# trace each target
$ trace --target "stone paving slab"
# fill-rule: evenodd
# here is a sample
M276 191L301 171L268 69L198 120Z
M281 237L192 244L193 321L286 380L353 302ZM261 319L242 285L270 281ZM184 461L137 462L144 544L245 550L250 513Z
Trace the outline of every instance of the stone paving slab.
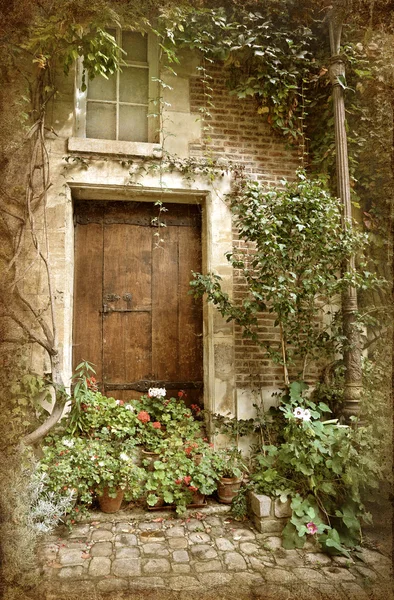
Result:
M321 553L313 544L308 544L308 550L284 550L279 537L257 532L250 521L234 521L226 510L213 514L212 508L190 513L184 518L175 518L169 513L136 513L132 511L107 515L100 513L87 523L80 523L70 532L63 530L43 539L38 549L41 572L39 589L41 600L69 599L84 600L114 599L185 600L294 600L391 600L394 596L392 588L392 566L390 558L377 551L365 548L362 552L363 560L357 558L331 557Z

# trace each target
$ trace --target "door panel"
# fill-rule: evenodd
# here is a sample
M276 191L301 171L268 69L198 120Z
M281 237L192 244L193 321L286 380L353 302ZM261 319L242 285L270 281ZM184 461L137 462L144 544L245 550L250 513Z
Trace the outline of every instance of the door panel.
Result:
M181 379L178 366L179 360L179 341L178 318L179 311L178 292L178 227L169 227L160 232L160 236L163 240L159 248L155 249L152 254L152 269L155 274L152 287L152 365L154 378L161 378L167 381L174 381Z
M192 295L188 293L190 289L189 283L192 278L192 271L196 271L195 266L195 261L196 257L201 255L201 242L199 232L194 229L179 228L179 295L182 300L179 304L179 360L178 367L181 379L185 379L189 378L198 380L201 377L203 357L202 352L202 331L201 322L202 318L201 307L201 303L196 302Z
M89 227L77 227L75 234L75 246L83 251L76 251L75 261L74 308L74 333L73 358L74 368L83 360L88 360L95 365L97 379L102 381L102 293L101 289L103 260L103 224L90 223Z
M186 389L189 404L202 399L202 305L188 293L192 270L201 271L201 220L199 206L165 204L169 211L165 213L166 227L152 227L152 221L158 214L158 207L148 202L96 202L82 201L76 203L74 326L74 366L83 360L94 362L101 390L120 399L137 398L150 387L165 384L169 394L176 395L179 389ZM157 247L158 233L163 241Z

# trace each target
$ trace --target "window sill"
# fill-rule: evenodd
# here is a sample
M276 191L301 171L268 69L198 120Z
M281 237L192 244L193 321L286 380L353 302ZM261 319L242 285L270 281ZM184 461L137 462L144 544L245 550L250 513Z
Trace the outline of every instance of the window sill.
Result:
M151 143L96 139L90 138L83 138L73 137L68 139L68 151L85 152L99 154L110 154L123 155L140 156L160 158L162 154L162 149L160 145Z

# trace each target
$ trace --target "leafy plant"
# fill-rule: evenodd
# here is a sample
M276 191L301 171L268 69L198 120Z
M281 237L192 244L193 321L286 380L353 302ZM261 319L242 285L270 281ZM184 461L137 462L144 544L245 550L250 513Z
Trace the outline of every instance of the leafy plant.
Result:
M180 438L187 439L191 439L201 434L201 423L194 420L192 411L187 408L183 399L184 392L180 391L177 398L165 398L166 392L164 388L158 388L163 390L164 395L156 396L152 394L144 395L140 399L130 402L134 406L137 417L137 435L141 443L153 450L159 445L163 438L175 435ZM138 415L142 413L142 419L138 419Z
M48 489L47 481L47 475L43 472L36 469L32 474L30 483L28 488L30 503L29 512L27 518L28 525L39 533L49 533L63 520L63 516L71 511L76 501L76 494L74 490L70 490L60 493Z
M155 506L159 500L163 499L166 503L175 505L177 514L183 514L188 504L192 502L193 495L196 491L207 496L215 491L219 476L216 466L214 453L208 444L200 448L202 453L197 460L184 444L182 440L174 437L168 441L168 446L161 454L160 459L155 461L153 470L148 473L146 482L147 502L149 506Z
M10 443L14 443L19 436L24 435L34 430L44 422L50 411L50 406L53 401L50 386L50 382L44 377L34 373L22 370L18 374L15 368L8 368L8 364L3 363L2 372L2 379L1 406L3 439L1 444L5 449Z
M325 414L331 412L328 406L321 401L317 404L305 396L307 385L295 381L290 385L289 393L284 395L279 407L285 419L281 442L276 445L264 446L256 458L256 468L251 478L259 491L272 495L280 495L283 500L291 496L292 517L283 532L285 548L302 547L308 534L315 535L326 550L347 553L346 547L353 546L359 542L361 534L361 522L370 519L363 502L363 495L367 489L377 488L381 469L378 463L369 456L368 448L371 442L369 429L364 427L354 428L338 424L337 419L323 420Z
M108 433L108 439L103 435L94 439L86 437L71 437L67 435L53 435L46 439L46 444L43 448L43 457L40 462L40 471L46 474L46 485L48 490L60 495L68 496L71 490L75 495L80 505L70 512L73 517L86 507L90 506L96 494L101 494L105 488L109 488L109 495L115 495L119 488L124 490L126 499L137 498L141 495L145 472L136 465L135 449L135 443L134 439L122 440L113 440Z
M229 478L242 478L245 473L249 470L246 464L246 462L241 453L236 447L227 449L223 449L216 451L213 460L216 471L220 474L220 477Z
M255 181L243 182L231 198L231 206L241 238L254 249L251 253L235 250L227 254L230 264L242 274L247 286L247 294L241 303L232 302L227 293L222 290L219 276L214 274L203 275L196 273L190 285L195 296L207 295L207 300L213 303L227 321L234 321L243 328L243 335L266 349L273 360L283 365L285 383L289 382L288 366L298 366L304 379L308 363L340 349L343 340L337 330L333 317L327 324L320 316L324 308L335 315L339 309L335 307L335 297L349 285L366 289L377 283L376 278L366 270L361 275L355 272L340 275L342 264L357 250L361 250L366 241L365 234L342 228L340 202L330 195L323 180L307 178L304 172L299 171L297 182L283 182L283 187L265 191L261 184ZM281 342L267 344L260 330L258 316L264 313L274 313Z

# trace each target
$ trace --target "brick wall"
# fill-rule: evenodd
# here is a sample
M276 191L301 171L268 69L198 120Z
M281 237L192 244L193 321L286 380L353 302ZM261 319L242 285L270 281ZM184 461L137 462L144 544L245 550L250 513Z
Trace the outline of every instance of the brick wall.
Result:
M208 107L211 117L206 119L204 138L201 145L194 144L190 146L190 156L201 156L208 151L214 157L242 164L249 176L270 185L278 185L282 178L292 179L297 168L300 164L297 149L286 149L283 139L275 133L267 122L265 116L257 114L257 103L252 99L241 100L230 94L220 67L209 71L213 107ZM264 349L255 345L251 340L243 339L241 327L235 326L235 374L237 387L275 387L283 384L283 371L281 366L272 363L268 358ZM204 83L198 77L190 79L190 93L191 111L197 113L201 107L207 106L207 99L204 94ZM268 313L262 313L259 317L263 341L279 342L279 331L274 326L275 317ZM234 270L234 299L240 301L245 296L246 284L240 273ZM247 245L240 239L235 228L233 234L234 248L248 250Z

